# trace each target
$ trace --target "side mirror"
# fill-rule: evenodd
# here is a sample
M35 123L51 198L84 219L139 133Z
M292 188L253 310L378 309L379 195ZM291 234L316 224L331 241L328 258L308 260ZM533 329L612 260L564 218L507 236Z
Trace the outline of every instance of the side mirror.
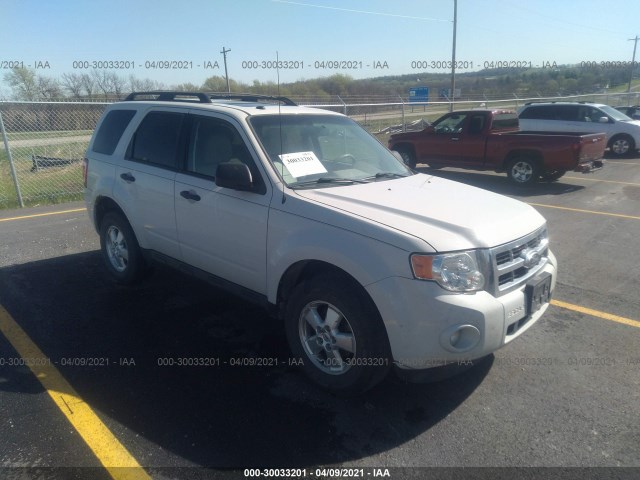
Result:
M252 190L253 186L253 182L251 173L247 165L243 163L222 163L217 166L215 177L215 182L217 186L242 191Z
M609 118L605 116L603 116L599 118L598 122L601 123L609 123Z

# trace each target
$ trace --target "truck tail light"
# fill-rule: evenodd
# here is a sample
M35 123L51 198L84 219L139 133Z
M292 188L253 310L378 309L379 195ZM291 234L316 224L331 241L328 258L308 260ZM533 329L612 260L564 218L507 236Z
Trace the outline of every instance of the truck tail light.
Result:
M88 158L84 157L86 158L83 158L82 169L83 167L83 182L85 189L87 186L88 166Z

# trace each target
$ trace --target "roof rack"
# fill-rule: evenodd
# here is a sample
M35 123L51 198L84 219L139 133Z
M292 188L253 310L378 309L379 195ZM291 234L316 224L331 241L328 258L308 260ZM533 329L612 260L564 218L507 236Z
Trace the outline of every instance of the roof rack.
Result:
M530 102L526 102L525 105L528 105L542 103L549 103L553 104L560 103L570 103L587 104L591 104L595 102L577 101L578 102L565 101L559 101L561 102L553 101L532 101Z
M288 106L297 106L296 103L287 97L255 94L233 93L205 92L165 91L142 91L138 92L133 92L126 97L124 101L143 101L147 100L160 101L192 102L199 103L212 103L212 99L237 100L245 102L256 102L254 103L269 101L276 102L280 102Z
M208 103L212 102L206 93L198 92L174 91L141 91L139 92L133 92L126 97L124 101L142 101L146 100L165 101L178 101L185 102Z
M288 106L297 106L296 103L287 97L281 96L276 96L257 94L233 93L210 92L205 94L212 99L218 99L237 100L249 102L273 101L280 102Z

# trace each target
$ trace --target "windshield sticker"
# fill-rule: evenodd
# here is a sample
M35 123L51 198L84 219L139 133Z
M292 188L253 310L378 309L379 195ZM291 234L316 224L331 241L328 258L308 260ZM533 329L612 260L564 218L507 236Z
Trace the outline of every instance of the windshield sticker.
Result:
M280 158L285 166L292 176L297 178L309 175L326 173L327 171L317 157L313 151L306 151L279 155Z

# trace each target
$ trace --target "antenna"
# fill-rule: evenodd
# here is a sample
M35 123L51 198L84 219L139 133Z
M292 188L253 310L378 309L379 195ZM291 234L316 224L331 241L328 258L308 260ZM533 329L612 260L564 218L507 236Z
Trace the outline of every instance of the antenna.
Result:
M281 102L278 102L279 133L280 146L280 150L281 176L283 184L282 196L281 203L284 204L286 200L285 192L284 187L285 187L284 174L284 163L282 158L283 152L283 144L282 125L281 106ZM276 52L276 60L277 82L277 93L280 97L280 89L279 66L279 55L277 50Z

